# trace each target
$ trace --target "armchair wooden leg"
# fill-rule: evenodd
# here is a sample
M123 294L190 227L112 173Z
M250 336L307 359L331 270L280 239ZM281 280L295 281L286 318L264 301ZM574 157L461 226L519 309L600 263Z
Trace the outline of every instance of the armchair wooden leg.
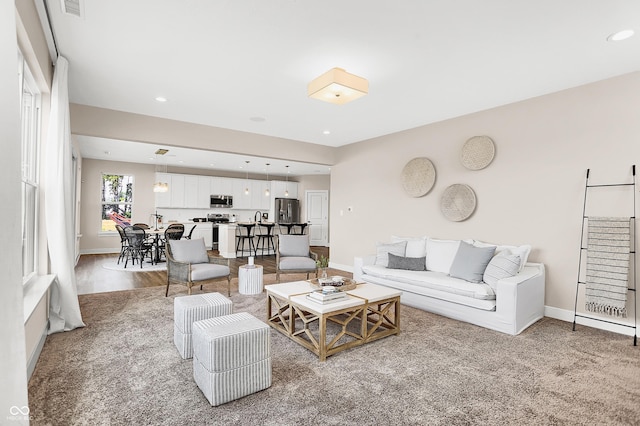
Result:
M169 280L167 280L167 284L165 296L166 297L168 296L168 292L170 283Z
M230 289L231 277L230 274L227 278L228 282L228 297L230 297Z

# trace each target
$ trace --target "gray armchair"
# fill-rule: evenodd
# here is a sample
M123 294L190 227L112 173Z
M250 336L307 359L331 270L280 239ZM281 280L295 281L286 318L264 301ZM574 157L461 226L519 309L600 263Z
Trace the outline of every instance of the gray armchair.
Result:
M280 283L280 274L291 273L306 273L308 279L310 273L315 272L317 278L317 270L316 263L318 255L310 250L309 239L309 235L290 235L280 234L276 241L276 280Z
M167 268L167 287L165 296L168 296L169 286L172 283L181 284L187 286L189 296L191 293L191 286L199 284L202 291L202 285L206 282L227 280L227 288L228 296L230 296L230 287L231 277L228 259L210 256L208 254L202 238L189 240L168 240L166 248Z

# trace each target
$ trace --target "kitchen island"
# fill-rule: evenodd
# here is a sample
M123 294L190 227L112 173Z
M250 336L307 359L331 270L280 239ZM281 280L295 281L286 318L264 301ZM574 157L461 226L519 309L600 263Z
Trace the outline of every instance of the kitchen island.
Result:
M221 256L225 258L236 258L236 246L237 242L236 235L236 230L238 226L247 225L255 225L253 229L254 233L254 247L258 247L259 240L258 236L260 233L257 229L261 224L266 232L267 226L271 228L271 234L274 240L280 232L280 226L272 222L231 222L227 224L219 224L219 244L218 249ZM266 249L267 245L265 245L264 255L271 255L275 254L274 249ZM300 227L308 225L305 223L303 224L293 224ZM262 254L262 250L259 248L257 253ZM286 233L290 226L287 226L284 232ZM248 251L244 251L247 255ZM255 253L250 254L255 256Z

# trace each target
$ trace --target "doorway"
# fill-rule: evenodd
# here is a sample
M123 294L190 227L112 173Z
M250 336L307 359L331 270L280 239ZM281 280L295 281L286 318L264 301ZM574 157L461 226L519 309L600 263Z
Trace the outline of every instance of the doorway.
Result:
M309 227L310 246L329 246L329 232L328 215L329 211L328 200L328 190L305 190L306 205L306 221Z

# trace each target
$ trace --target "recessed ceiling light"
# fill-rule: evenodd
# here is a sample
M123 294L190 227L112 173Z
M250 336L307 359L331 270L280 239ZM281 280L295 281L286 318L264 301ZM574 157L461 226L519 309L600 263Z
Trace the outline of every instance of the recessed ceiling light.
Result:
M634 34L634 30L630 29L626 29L626 30L619 31L610 35L607 37L607 41L621 41L629 38L633 36Z
M263 122L267 120L263 117L259 116L253 116L255 117L250 117L250 120L256 122Z
M325 135L329 135L331 133L330 130L324 130L323 133Z
M167 98L160 96L159 96L155 98L156 101L161 102L166 102L167 100Z

